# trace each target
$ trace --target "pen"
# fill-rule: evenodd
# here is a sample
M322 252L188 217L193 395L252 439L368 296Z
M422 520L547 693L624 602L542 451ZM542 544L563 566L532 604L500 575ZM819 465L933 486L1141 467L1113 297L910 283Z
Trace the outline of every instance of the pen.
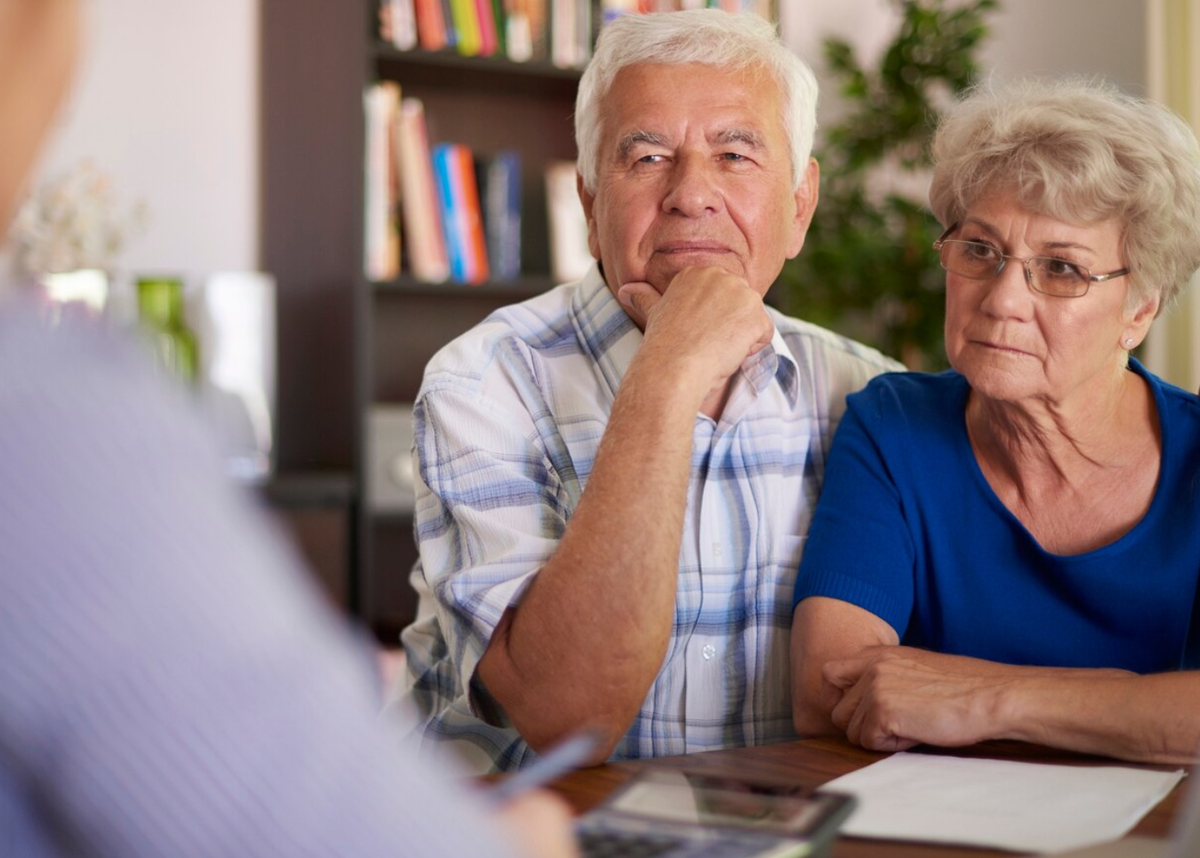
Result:
M577 767L593 753L599 741L594 732L582 731L563 740L538 758L529 766L519 770L503 780L487 792L488 800L497 804L504 803L529 790L545 785L559 776Z

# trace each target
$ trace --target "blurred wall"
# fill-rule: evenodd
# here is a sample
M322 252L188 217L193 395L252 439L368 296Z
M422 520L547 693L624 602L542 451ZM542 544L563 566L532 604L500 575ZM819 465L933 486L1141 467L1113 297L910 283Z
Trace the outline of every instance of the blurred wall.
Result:
M1104 76L1128 91L1144 96L1147 82L1145 0L1000 0L1000 8L991 14L992 33L979 54L984 71L1007 77L1025 74L1055 75L1073 73ZM822 103L818 118L823 122L836 115L837 97L833 86L827 86L820 41L827 35L834 35L855 45L861 61L872 62L891 38L899 19L893 0L778 0L784 40L812 65L822 85Z
M92 0L84 5L88 29L74 94L58 134L39 169L41 178L56 175L89 158L112 177L119 202L143 199L151 210L148 227L129 242L119 261L118 279L140 271L180 272L193 284L213 270L254 268L258 262L258 0L207 0L191 3L157 0Z

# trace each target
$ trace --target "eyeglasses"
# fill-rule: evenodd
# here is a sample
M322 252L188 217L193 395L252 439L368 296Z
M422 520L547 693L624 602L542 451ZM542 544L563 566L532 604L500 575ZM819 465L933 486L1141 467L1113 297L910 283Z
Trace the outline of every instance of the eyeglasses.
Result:
M939 253L941 266L948 272L973 280L989 280L1000 275L1009 259L1024 264L1026 282L1033 291L1057 297L1074 298L1085 296L1093 282L1103 282L1129 274L1130 270L1126 268L1103 274L1094 274L1084 266L1055 257L1032 257L1025 259L1002 253L991 245L981 242L946 238L959 226L956 222L946 230L933 246Z

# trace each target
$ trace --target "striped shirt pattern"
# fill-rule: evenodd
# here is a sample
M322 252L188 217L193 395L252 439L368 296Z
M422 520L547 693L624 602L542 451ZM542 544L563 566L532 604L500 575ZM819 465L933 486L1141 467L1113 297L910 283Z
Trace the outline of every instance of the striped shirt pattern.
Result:
M419 472L416 521L421 556L410 578L420 597L418 620L401 635L408 655L408 687L402 698L416 711L416 733L426 754L452 749L477 771L512 770L532 760L533 753L472 678L499 619L554 551L583 493L619 384L643 338L593 267L586 278L498 312L439 352L429 364L415 408L415 452ZM847 394L900 365L853 341L769 310L776 328L772 344L744 363L719 422L697 415L673 629L663 667L612 759L668 755L793 739L788 661L791 595L802 546L823 476L825 457Z
M0 855L4 858L168 858L293 858L511 855L475 797L416 759L378 720L379 692L370 661L312 587L310 578L250 496L228 483L216 448L179 392L166 389L126 347L95 327L64 321L51 331L21 313L0 315Z

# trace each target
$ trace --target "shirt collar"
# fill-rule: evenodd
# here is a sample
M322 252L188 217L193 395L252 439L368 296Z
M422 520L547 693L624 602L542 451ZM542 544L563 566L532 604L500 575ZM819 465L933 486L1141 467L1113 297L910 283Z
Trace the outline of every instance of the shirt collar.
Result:
M572 297L571 314L581 344L592 358L613 397L643 339L643 335L614 296L594 262ZM798 389L798 373L796 361L776 325L771 342L768 346L746 359L741 368L741 374L756 395L761 395L773 379L777 379L790 404L795 405Z

